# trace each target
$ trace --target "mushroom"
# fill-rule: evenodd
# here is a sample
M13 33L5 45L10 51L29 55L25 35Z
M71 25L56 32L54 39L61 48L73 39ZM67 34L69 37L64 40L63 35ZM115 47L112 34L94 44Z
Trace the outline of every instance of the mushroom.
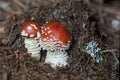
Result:
M42 48L47 50L47 54L46 56L45 63L51 64L50 65L51 67L55 69L57 68L55 67L63 67L67 65L68 64L67 62L68 58L68 54L67 54L66 50L69 49L71 36L70 32L61 24L59 22L55 22L56 21L52 22L49 22L44 25L45 26L41 28L41 32L42 34L40 40L40 44Z
M27 48L27 53L30 53L32 57L33 57L39 60L40 58L40 52L41 48L38 42L38 40L41 36L41 29L39 25L39 24L32 20L28 20L24 22L21 27L21 33L22 37L26 40L24 40L25 48Z

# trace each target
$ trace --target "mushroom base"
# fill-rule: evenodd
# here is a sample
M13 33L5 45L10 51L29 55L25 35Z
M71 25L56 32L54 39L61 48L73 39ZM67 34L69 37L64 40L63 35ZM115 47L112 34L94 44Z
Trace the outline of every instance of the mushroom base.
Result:
M32 52L31 54L31 57L35 58L36 60L40 60L41 55L40 52L40 51L36 52Z
M67 63L68 57L68 55L66 51L56 50L54 51L47 51L47 55L45 61L45 63L50 64L50 66L54 69L56 69L56 67L64 67L69 64Z
M35 39L29 39L25 38L24 42L25 44L25 48L27 48L27 53L30 53L31 55L31 57L36 58L38 60L39 60L41 55L40 54L41 47L39 45L38 41Z
M27 53L31 54L31 57L35 58L36 60L40 60L40 55L41 57L40 51L40 47L39 47L35 49L30 50L28 49L27 48Z

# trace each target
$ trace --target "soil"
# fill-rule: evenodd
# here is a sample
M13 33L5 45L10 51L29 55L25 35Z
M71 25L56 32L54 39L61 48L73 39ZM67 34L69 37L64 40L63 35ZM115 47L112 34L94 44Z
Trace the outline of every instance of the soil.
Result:
M33 7L29 10L21 14L17 14L11 17L6 24L5 30L4 33L0 34L0 64L0 80L118 80L119 72L119 65L116 61L114 56L110 53L112 52L107 52L103 54L103 58L104 60L99 63L96 63L95 61L90 55L86 54L82 51L90 41L94 41L98 43L100 48L103 50L112 49L116 49L118 50L114 53L117 57L118 60L119 56L119 31L112 28L113 27L106 28L107 24L102 24L102 20L100 19L97 11L94 10L92 6L84 1L80 0L73 0L75 1L69 0L71 1L67 0L62 1L62 0L57 2L45 5L40 5L36 7ZM28 55L24 46L24 40L20 34L20 27L26 19L27 20L31 20L29 19L33 19L41 25L39 26L43 26L46 22L51 21L58 21L61 23L71 32L72 36L72 40L70 48L68 51L69 57L68 61L69 65L64 68L59 68L59 67L55 70L50 67L50 65L44 63L45 58L46 54L46 51L41 50L42 56L41 60L38 61ZM104 19L107 16L103 16ZM113 37L116 40L112 40ZM110 32L112 31L113 33Z

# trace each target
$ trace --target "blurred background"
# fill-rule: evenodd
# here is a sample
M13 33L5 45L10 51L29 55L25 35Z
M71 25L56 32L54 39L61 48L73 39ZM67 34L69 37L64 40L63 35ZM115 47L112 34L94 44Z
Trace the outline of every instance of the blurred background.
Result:
M0 32L1 34L4 30L4 28L9 18L13 15L17 14L18 15L23 13L35 7L38 7L40 5L46 5L54 3L56 3L61 0L0 0Z
M102 39L103 39L107 42L111 40L110 44L115 44L111 47L119 48L119 40L120 24L120 0L82 0L85 1L92 11L93 13L95 24L96 26L97 24L97 27L101 35ZM51 4L51 6L54 2L54 4L59 2L60 1L65 1L63 0L0 0L0 34L4 33L4 29L6 25L8 25L7 21L8 21L11 16L17 14L17 15L22 14L27 11L31 10L32 8L37 7L41 5L46 5ZM80 0L75 0L78 1ZM1 34L0 36L2 36Z
M99 14L95 17L99 17L101 23L103 23L111 25L114 28L112 29L119 30L120 30L120 8L119 10L120 6L120 1L118 0L84 0L88 5L89 6L92 8L95 13L97 13ZM0 0L0 27L2 27L6 24L6 20L10 18L9 17L15 14L20 14L24 13L24 12L29 10L34 7L38 7L40 5L45 5L47 6L49 4L56 3L60 1L65 1L63 0ZM79 0L75 0L77 1Z

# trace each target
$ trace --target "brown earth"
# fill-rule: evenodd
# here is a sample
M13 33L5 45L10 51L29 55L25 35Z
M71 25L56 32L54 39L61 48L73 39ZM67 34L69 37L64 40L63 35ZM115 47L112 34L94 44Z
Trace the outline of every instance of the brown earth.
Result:
M63 2L64 1L57 2L51 5L52 4L44 5L40 5L29 10L20 15L15 15L11 17L7 23L7 25L5 28L5 32L0 39L0 80L118 80L118 74L119 76L118 69L119 69L118 65L115 60L113 55L109 52L104 53L103 56L104 60L100 63L96 63L90 56L90 55L86 54L81 50L85 48L85 47L87 43L91 41L95 41L99 43L99 47L103 50L116 48L119 50L118 40L118 37L113 36L113 34L110 34L110 30L99 26L103 26L104 25L98 23L96 17L94 16L97 16L93 10L85 2L81 0L71 1L66 0ZM24 46L23 39L20 34L20 27L22 23L26 20L29 20L33 18L36 21L42 26L43 25L48 21L58 21L60 22L71 32L72 36L72 41L69 51L68 49L69 58L68 62L70 65L65 68L58 68L57 70L53 70L49 65L45 64L44 65L45 54L46 56L46 51L41 51L42 55L41 61L37 61L29 56L26 52L26 50ZM116 41L110 41L111 37L115 37ZM118 35L119 31L111 30L113 31ZM119 56L118 50L115 54L115 55ZM114 44L117 44L113 46L110 45L114 43ZM109 37L104 34L110 35Z

